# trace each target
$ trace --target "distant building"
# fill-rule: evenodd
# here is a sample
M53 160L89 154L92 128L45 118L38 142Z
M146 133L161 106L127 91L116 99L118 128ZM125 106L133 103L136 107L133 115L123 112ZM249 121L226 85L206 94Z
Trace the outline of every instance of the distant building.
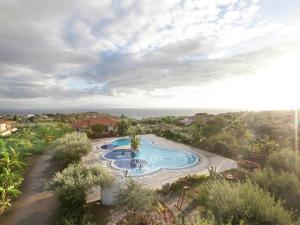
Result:
M188 126L192 124L192 123L198 119L200 119L200 120L205 122L209 121L212 117L213 115L205 113L198 113L193 116L190 116L186 117L179 121L181 123L186 126Z
M115 131L117 127L118 121L117 119L110 117L100 117L96 118L89 118L80 120L72 123L71 125L75 130L79 131L83 131L89 127L95 125L101 125L107 127L107 131L109 132L111 131Z
M195 120L195 117L193 116L189 117L186 117L183 119L179 121L181 123L186 126L188 126L192 124Z
M16 129L14 126L16 122L15 121L11 121L3 119L0 119L0 136L7 136L16 131L17 131L17 127Z

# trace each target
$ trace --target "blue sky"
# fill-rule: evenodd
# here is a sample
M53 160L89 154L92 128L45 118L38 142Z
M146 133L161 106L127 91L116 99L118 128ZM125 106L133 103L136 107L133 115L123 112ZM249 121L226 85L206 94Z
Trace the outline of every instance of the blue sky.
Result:
M32 0L25 1L17 0L0 0L0 108L85 107L173 107L267 109L300 107L298 101L300 95L297 90L300 79L297 60L300 56L300 1L294 0L168 0L155 1L151 0L85 0L46 1Z

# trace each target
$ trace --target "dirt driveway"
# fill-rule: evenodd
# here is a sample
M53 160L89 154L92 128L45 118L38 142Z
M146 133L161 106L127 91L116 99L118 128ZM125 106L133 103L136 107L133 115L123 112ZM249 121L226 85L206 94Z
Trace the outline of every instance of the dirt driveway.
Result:
M34 164L27 169L22 189L22 194L13 204L13 206L10 210L0 221L0 225L52 225L55 217L58 211L59 205L58 201L55 195L51 192L45 190L45 182L52 177L55 172L59 169L59 167L56 162L52 160L52 153L48 150L42 155L38 158Z

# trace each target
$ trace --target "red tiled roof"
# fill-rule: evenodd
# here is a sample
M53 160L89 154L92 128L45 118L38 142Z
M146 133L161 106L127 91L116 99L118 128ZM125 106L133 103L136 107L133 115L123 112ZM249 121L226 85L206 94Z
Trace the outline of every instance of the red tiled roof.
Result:
M93 125L100 124L98 125L111 126L116 126L118 122L117 120L109 117L101 117L99 118L91 118L78 121L72 123L72 127L75 128L85 128Z

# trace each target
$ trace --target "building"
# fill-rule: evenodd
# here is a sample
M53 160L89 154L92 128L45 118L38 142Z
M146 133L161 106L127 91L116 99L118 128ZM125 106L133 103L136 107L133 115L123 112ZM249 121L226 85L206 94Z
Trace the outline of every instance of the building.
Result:
M191 117L186 117L179 121L181 123L186 126L188 126L192 124L195 120L195 117L193 116L189 116Z
M110 117L99 117L97 118L89 118L80 120L73 123L71 125L75 130L79 131L83 131L87 128L94 125L101 125L107 127L107 132L114 131L117 129L118 120L114 118Z
M16 131L17 131L17 128L14 127L16 123L15 121L11 121L3 119L0 119L0 136L7 136Z

